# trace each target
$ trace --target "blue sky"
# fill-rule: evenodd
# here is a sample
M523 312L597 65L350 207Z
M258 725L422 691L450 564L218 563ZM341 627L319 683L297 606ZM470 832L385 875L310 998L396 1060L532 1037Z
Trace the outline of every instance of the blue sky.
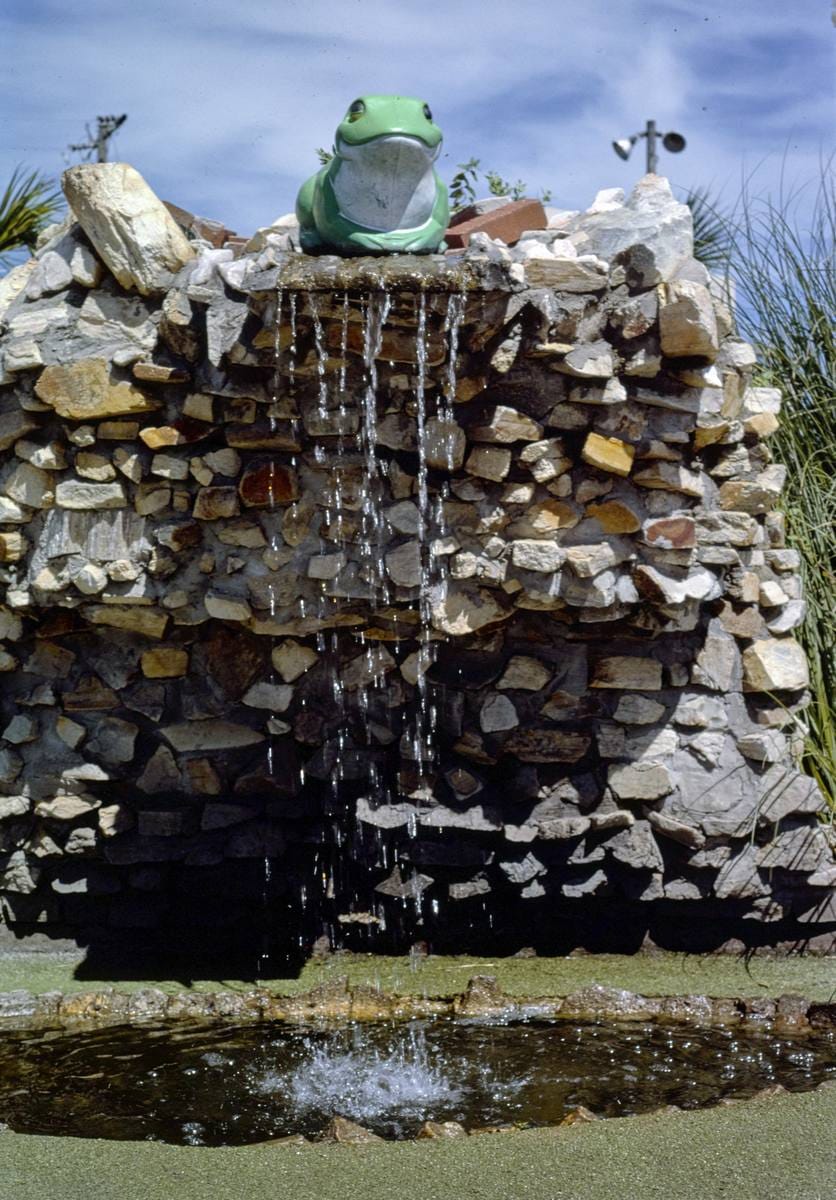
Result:
M135 164L160 196L246 233L292 209L299 184L316 168L315 147L328 144L347 104L362 92L399 92L427 99L446 137L439 171L449 180L457 164L473 156L508 178L526 180L532 192L549 187L559 207L585 207L600 187L631 186L645 169L642 146L626 164L614 156L610 142L640 130L648 117L687 136L688 148L678 157L662 153L660 170L682 189L705 184L731 202L751 172L758 191L813 180L834 139L833 46L830 0L666 0L515 0L506 4L475 0L179 0L5 0L0 10L0 182L20 163L55 176L78 156L64 157L67 144L85 140L84 125L100 113L129 113L110 156Z

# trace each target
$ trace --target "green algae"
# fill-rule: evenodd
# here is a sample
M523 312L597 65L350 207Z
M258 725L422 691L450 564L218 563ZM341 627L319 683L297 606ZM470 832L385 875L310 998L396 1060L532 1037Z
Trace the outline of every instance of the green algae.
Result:
M120 1200L285 1200L517 1200L768 1200L821 1200L830 1195L836 1168L836 1088L809 1093L779 1095L736 1106L605 1121L558 1130L537 1130L423 1143L379 1143L362 1147L270 1145L216 1149L181 1147L145 1142L121 1142L0 1134L0 1181L4 1195L22 1200Z
M346 976L351 987L368 986L396 994L441 997L461 993L472 975L494 975L505 994L521 997L561 996L595 983L651 996L691 994L742 997L774 997L790 991L818 1001L832 1000L836 992L836 957L749 958L669 954L625 956L605 955L558 958L481 958L473 956L427 957L418 958L341 954L307 962L297 975L268 977L257 980L195 978L162 974L158 978L128 979L115 973L108 978L93 978L77 959L63 954L0 954L0 993L23 988L35 993L58 990L66 994L109 987L126 992L152 986L170 994L188 988L202 992L249 989L255 984L279 995L295 995Z

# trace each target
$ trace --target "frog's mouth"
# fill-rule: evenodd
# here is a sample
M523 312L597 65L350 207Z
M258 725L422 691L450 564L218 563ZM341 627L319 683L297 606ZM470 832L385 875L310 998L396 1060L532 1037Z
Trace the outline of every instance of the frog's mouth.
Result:
M377 232L413 229L424 225L431 217L436 197L436 183L432 166L441 146L430 147L419 138L402 134L387 134L353 146L339 139L337 145L337 168L331 179L340 214L352 223Z

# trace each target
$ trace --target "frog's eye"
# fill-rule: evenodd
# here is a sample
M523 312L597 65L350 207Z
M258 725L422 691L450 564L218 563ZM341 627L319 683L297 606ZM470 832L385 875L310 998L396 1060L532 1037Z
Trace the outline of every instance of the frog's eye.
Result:
M349 106L348 113L349 120L355 120L365 113L366 109L364 101L360 99L357 99Z
M423 106L423 114L428 121L432 121L432 113L429 106L425 103Z

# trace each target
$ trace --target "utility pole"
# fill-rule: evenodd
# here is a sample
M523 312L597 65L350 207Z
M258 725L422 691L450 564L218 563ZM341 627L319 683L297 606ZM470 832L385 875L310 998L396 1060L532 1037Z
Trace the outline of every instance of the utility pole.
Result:
M647 165L646 169L648 174L655 174L657 169L658 159L656 148L656 141L657 133L655 120L649 119L646 124L646 129L644 133L647 142L646 151Z
M90 161L92 152L96 151L96 159L99 163L108 162L108 142L115 132L127 120L127 114L118 115L97 116L97 135L93 137L89 125L85 126L88 139L86 143L70 145L68 148L70 152L85 154L85 161Z

